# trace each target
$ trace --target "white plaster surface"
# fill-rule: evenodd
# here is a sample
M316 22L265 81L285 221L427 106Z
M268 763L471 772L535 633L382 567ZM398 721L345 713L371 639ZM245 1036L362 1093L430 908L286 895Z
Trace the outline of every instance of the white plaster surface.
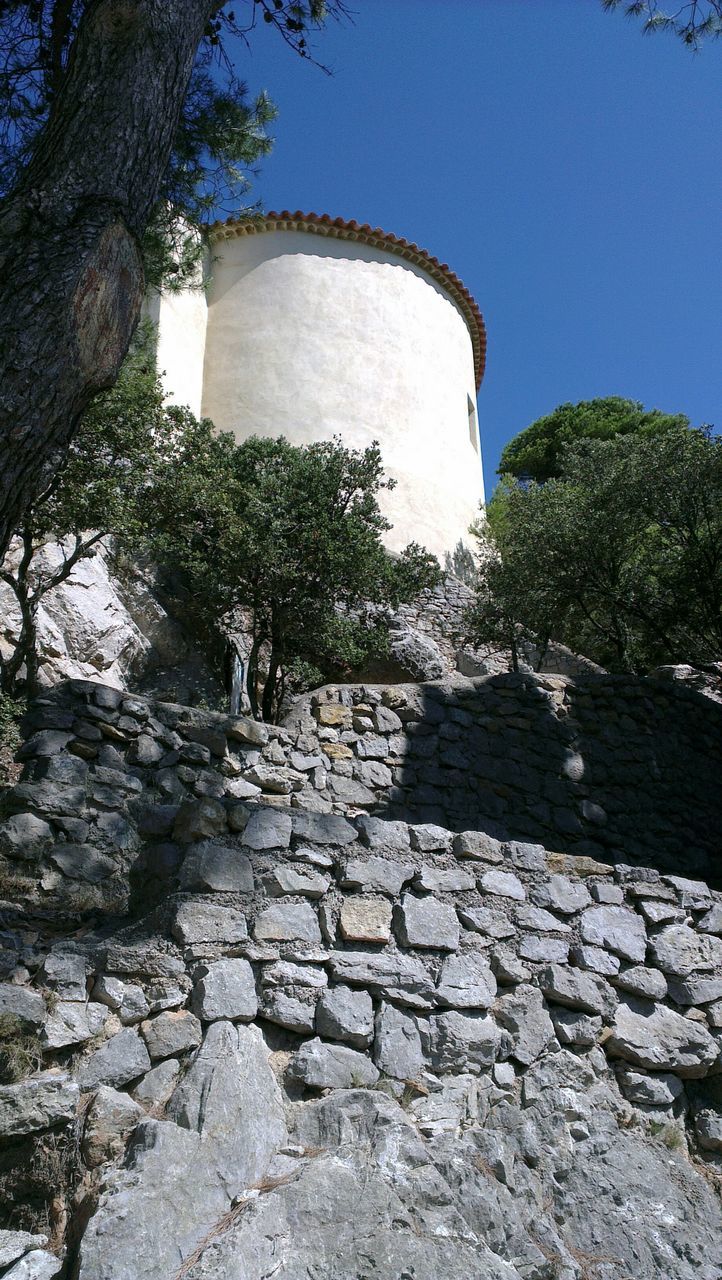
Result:
M461 539L468 542L468 524L477 517L483 489L480 451L470 440L469 401L476 406L473 350L467 325L459 309L434 279L390 251L301 231L279 230L221 240L214 245L203 378L202 413L241 440L253 434L275 437L283 435L297 445L340 435L348 447L361 448L378 439L387 475L397 480L397 488L381 497L382 508L394 527L385 540L392 551L416 540L441 558ZM171 321L160 329L159 368L166 367L166 382L177 399L184 369L195 387L195 356L203 325L191 306L189 311L170 309Z
M203 370L206 340L207 304L204 288L194 288L171 293L166 292L152 296L146 304L145 313L157 327L156 364L170 403L189 407L196 417L201 417Z

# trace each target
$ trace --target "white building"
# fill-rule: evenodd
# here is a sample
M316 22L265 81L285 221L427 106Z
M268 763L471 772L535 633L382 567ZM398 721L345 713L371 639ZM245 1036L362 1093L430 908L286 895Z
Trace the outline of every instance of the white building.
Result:
M396 489L381 495L382 510L394 526L386 541L392 551L416 540L442 559L466 536L484 495L475 395L484 370L485 330L478 306L457 276L423 249L383 231L323 215L282 212L253 220L230 220L211 228L212 256L207 290L163 296L157 309L158 361L170 399L212 419L217 428L233 432L239 441L251 435L284 436L296 445L341 436L345 445L358 449L378 440L387 474L397 481Z

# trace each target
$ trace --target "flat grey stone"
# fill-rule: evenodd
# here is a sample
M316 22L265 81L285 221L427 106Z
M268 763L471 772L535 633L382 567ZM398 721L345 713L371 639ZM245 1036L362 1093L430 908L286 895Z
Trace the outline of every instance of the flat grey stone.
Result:
M416 1017L411 1014L403 1011L390 1004L383 1003L376 1019L374 1051L374 1061L382 1072L402 1081L418 1079L426 1064Z
M712 934L701 934L686 924L671 924L663 929L650 940L650 956L655 965L665 973L678 978L686 978L693 972L701 972L708 971L717 974L722 970L722 939Z
M540 991L534 987L521 985L512 993L502 996L495 1004L493 1014L496 1020L511 1036L511 1055L525 1067L535 1061L554 1037L554 1028Z
M516 910L515 915L518 926L522 929L537 933L546 933L550 932L565 935L571 934L571 927L544 909L539 907L520 905Z
M322 993L316 1008L316 1030L321 1037L342 1041L358 1048L365 1048L371 1043L374 1031L374 1018L373 1003L369 994L363 990L354 990L344 985L329 988Z
M140 1021L148 1015L150 1008L142 987L105 974L98 979L93 989L93 999L116 1012L124 1025L130 1025Z
M673 922L684 923L684 913L674 904L654 900L638 899L637 904L642 914L647 922L655 925Z
M714 976L709 975L701 976L692 975L685 979L678 979L670 978L668 986L670 998L677 1004L685 1006L694 1006L710 1004L722 999L722 976Z
M609 1016L613 1013L617 1000L615 992L601 977L562 965L552 964L538 974L538 980L541 991L550 1001L589 1013Z
M133 1097L143 1106L147 1109L160 1109L164 1108L170 1097L176 1084L181 1069L180 1064L175 1058L169 1058L159 1063L144 1075L133 1090Z
M53 831L49 824L33 813L20 813L9 817L0 824L0 853L12 859L34 861L38 860L54 841Z
M476 879L470 872L460 868L440 868L425 866L417 874L414 879L414 886L425 891L438 893L445 892L461 892L473 890L476 886Z
M519 950L520 959L540 963L546 963L550 962L562 964L567 962L569 954L569 942L562 939L555 938L545 935L525 934L520 941Z
M3 1275L3 1280L49 1280L58 1275L64 1264L63 1259L42 1249L32 1249Z
M201 1023L194 1014L186 1010L175 1011L167 1010L142 1023L140 1029L152 1060L163 1059L196 1047L200 1044L202 1037Z
M682 906L693 909L705 909L712 905L712 895L710 889L704 882L671 875L665 875L662 880L674 889Z
M54 845L50 852L50 858L63 874L69 878L94 884L99 883L112 875L117 869L114 859L96 849L91 844L76 844L66 843Z
M553 1007L550 1011L557 1038L562 1045L570 1045L578 1047L586 1047L596 1043L602 1030L602 1018L562 1007Z
M722 1116L719 1112L705 1109L697 1112L694 1119L695 1133L700 1146L704 1149L715 1152L722 1152Z
M0 983L0 1016L11 1016L19 1019L29 1027L38 1028L43 1024L46 1014L46 1007L44 999L40 993L25 986L17 985L13 983Z
M250 859L236 847L215 841L205 840L190 846L182 865L179 877L180 886L185 889L208 890L225 892L252 893L254 888L254 878Z
M454 838L453 845L453 851L458 858L471 858L494 864L502 862L504 857L503 846L500 842L484 832L474 831L466 831L457 834Z
M601 975L610 977L615 975L620 971L621 963L619 957L610 952L606 951L602 948L585 944L576 944L571 949L571 955L575 964L579 967Z
M230 945L247 940L247 929L246 918L243 912L235 908L193 900L179 904L172 927L173 936L184 946L196 946L200 944L223 944Z
M436 851L447 852L451 850L454 838L453 833L442 827L431 824L418 824L409 826L409 832L411 848L423 852L429 852Z
M663 1006L629 996L619 1002L610 1035L605 1044L606 1053L651 1070L671 1071L683 1078L702 1077L719 1057L719 1047L706 1027Z
M348 859L342 868L341 883L344 887L358 888L366 892L382 892L395 897L399 895L403 886L414 875L414 867L409 864L375 856L364 859L357 857Z
M65 1071L50 1070L15 1084L0 1086L0 1133L5 1138L23 1136L74 1120L79 1102L79 1086Z
M400 942L405 946L432 949L457 950L459 943L459 924L455 909L451 905L429 896L418 897L406 892L401 902L395 909L395 925Z
M625 1097L632 1102L656 1106L669 1106L682 1094L684 1087L681 1080L677 1076L667 1073L656 1073L651 1075L637 1071L624 1064L620 1064L617 1073L618 1082Z
M479 887L485 893L511 899L515 901L524 901L526 897L526 891L522 883L514 873L492 870L485 873L479 880Z
M252 1020L256 1015L258 1005L253 970L247 960L240 958L225 958L201 967L195 972L195 982L191 1002L193 1011L202 1021L212 1021L220 1019L233 1019Z
M56 1003L49 1014L43 1028L41 1039L44 1046L51 1051L86 1042L101 1030L108 1016L108 1010L105 1005L95 1002L78 1002L61 1000Z
M586 943L610 950L624 959L636 962L643 962L646 956L647 938L644 920L636 913L623 906L590 906L581 917L580 924L582 940Z
M41 982L57 993L59 997L71 1000L84 1000L87 995L87 980L89 972L89 965L84 955L56 948L45 957L41 971Z
M292 828L294 836L313 844L345 847L358 839L358 831L347 819L340 815L321 813L293 811L291 815Z
M722 935L722 902L716 902L697 922L696 927L700 932Z
M384 736L367 733L359 737L356 746L356 752L360 760L384 760L388 755L388 741Z
M584 884L561 874L552 874L548 880L534 887L531 896L534 903L539 906L565 914L574 914L589 906L591 899L589 892Z
M655 1000L662 1000L667 995L667 982L663 974L658 970L639 965L621 971L613 978L613 984L619 989L631 992L632 994ZM719 989L722 995L722 982Z
M591 884L590 889L591 895L594 901L600 904L613 905L622 905L624 901L624 893L620 886L604 881Z
M506 916L487 907L475 908L460 906L457 909L460 920L466 927L491 939L499 940L515 936L516 932L515 926Z
M331 773L328 778L327 787L338 804L346 806L370 807L376 803L376 794L372 789L359 781L336 773Z
M77 1078L81 1088L86 1091L105 1085L120 1088L148 1071L151 1066L151 1060L144 1042L135 1028L125 1028L107 1041L86 1060L81 1063Z
M421 1009L431 1007L434 987L427 968L419 957L412 955L357 951L332 952L329 958L329 970L332 977L339 982L355 984L371 988L395 1002Z
M461 954L449 955L443 961L435 994L436 1001L439 1005L457 1008L470 1008L485 1009L492 1005L496 996L497 986L496 979L485 956L468 951Z
M288 1070L290 1076L310 1087L321 1088L347 1089L373 1086L379 1078L379 1071L366 1055L340 1044L327 1044L316 1038L305 1043L292 1057Z
M145 1114L141 1106L127 1095L107 1086L101 1086L95 1094L88 1111L83 1131L82 1146L83 1158L88 1167L95 1168L122 1155L127 1136Z
M227 818L224 806L217 800L210 797L199 799L182 801L173 827L173 839L181 843L192 843L208 837L214 837L225 833L227 829Z
M47 1244L47 1237L43 1235L34 1235L24 1231L0 1230L0 1267L5 1267L14 1262L29 1250Z
M302 868L286 865L280 865L275 868L264 877L264 887L270 896L275 897L286 895L299 895L314 899L320 899L328 890L330 883L330 879L328 875Z
M291 814L272 808L259 808L252 814L243 833L243 845L255 850L263 850L273 848L288 848L291 839L292 829Z
M254 928L254 936L257 941L285 941L298 940L320 944L322 940L317 915L309 903L292 903L278 902L264 909L257 917Z
M430 1056L432 1067L437 1071L477 1072L492 1065L498 1055L501 1041L501 1034L495 1021L487 1013L473 1013L451 1010L441 1014L435 1014L430 1017Z
M258 1016L299 1034L310 1034L314 1031L315 1021L315 1000L312 992L307 992L303 995L282 989L266 989L263 994Z
M382 853L404 853L410 849L410 840L408 824L397 821L385 821L379 818L363 815L357 819L357 826L361 840L369 848L375 852Z

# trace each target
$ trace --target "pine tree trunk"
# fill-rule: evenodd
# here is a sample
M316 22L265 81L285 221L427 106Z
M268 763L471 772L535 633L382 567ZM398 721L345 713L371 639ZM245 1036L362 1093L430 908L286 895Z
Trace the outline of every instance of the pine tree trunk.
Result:
M139 247L169 156L193 61L209 17L219 6L218 0L92 0L81 22L63 83L22 180L0 208L0 563L21 515L47 483L63 457L83 409L96 391L113 384L137 322L144 285Z

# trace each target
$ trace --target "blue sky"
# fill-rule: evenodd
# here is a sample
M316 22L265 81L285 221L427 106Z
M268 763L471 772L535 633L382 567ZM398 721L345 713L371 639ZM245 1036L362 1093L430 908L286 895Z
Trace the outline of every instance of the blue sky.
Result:
M638 25L602 10L599 0L352 0L354 24L330 24L316 40L317 55L334 69L331 78L296 57L264 26L236 64L252 92L266 87L279 108L274 153L263 165L253 191L267 209L291 208L359 219L414 240L455 269L482 306L489 337L487 372L479 397L479 415L488 493L501 448L510 437L559 403L618 393L722 428L722 270L719 251L722 186L722 41L693 56L671 35L643 36Z

